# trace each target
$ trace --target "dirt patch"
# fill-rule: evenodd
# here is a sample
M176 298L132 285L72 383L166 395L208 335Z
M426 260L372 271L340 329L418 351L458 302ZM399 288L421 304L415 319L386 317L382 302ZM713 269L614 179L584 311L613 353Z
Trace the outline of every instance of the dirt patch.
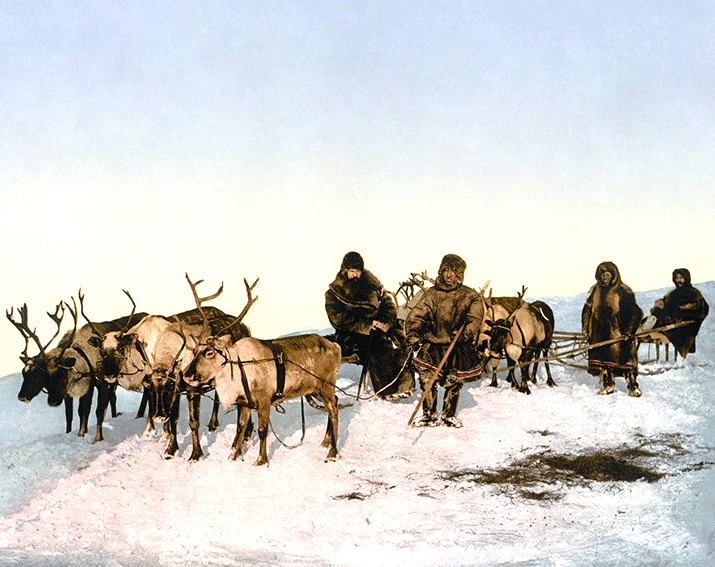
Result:
M483 470L442 471L439 477L450 482L494 486L504 493L515 494L527 500L548 502L558 500L563 496L561 488L576 486L588 486L594 483L617 482L656 482L666 476L697 470L715 465L712 458L715 454L715 449L708 447L688 447L688 437L679 435L668 435L653 439L637 436L635 445L585 451L575 454L554 454L548 449L525 457L499 469ZM690 462L694 453L701 455L706 454L710 456L710 460ZM531 432L545 437L546 432Z

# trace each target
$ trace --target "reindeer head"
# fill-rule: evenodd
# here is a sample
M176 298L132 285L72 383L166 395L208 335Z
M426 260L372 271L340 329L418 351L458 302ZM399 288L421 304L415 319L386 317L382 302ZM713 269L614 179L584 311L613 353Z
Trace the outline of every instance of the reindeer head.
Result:
M229 361L227 349L232 343L232 337L229 335L222 335L204 344L199 348L190 364L185 372L184 379L189 386L196 387L207 386L213 383L216 376Z
M55 322L57 329L55 333L47 343L43 345L35 330L30 329L29 324L27 303L18 309L21 321L16 321L13 316L13 309L6 311L7 318L18 330L25 340L25 347L19 358L24 362L23 375L23 383L17 399L27 403L43 390L47 390L48 394L55 389L60 358L72 343L77 329L77 316L76 305L74 311L66 302L60 302L56 307L54 314L48 312L47 315ZM74 326L71 333L67 333L59 343L63 346L48 350L50 345L59 334L66 309L70 310L74 319ZM28 349L30 340L34 341L39 350L39 354L33 357L28 356ZM59 405L62 400L56 404L55 396L48 396L48 404L53 405Z

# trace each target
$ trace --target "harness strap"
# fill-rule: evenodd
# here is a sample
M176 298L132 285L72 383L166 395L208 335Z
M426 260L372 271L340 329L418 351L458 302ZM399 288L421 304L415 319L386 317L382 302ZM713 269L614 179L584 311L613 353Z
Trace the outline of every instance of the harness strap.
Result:
M257 408L253 402L246 373L243 363L238 356L236 363L239 367L241 378L242 385L247 399L248 407L251 408ZM233 379L233 372L234 362L229 359L227 360L230 362L232 377Z
M285 385L285 375L286 373L284 355L282 348L278 345L270 341L260 341L262 344L270 349L274 358L276 369L276 378L277 382L276 387L276 391L272 397L271 403L274 403L283 398Z
M97 375L96 374L96 370L93 366L88 356L81 347L77 346L71 347L78 352L86 362L90 370L89 374L92 379L96 379Z

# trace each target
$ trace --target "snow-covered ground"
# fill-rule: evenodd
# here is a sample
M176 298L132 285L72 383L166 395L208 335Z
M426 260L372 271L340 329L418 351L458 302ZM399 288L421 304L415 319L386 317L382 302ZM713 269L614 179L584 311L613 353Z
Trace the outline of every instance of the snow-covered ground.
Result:
M105 420L105 442L92 445L94 417L87 438L64 434L64 412L47 406L43 394L29 405L17 401L21 378L16 374L0 380L0 565L159 565L370 565L449 566L486 565L563 566L574 565L715 565L715 392L715 315L711 315L700 332L697 353L684 360L646 364L641 367L641 399L628 398L621 378L615 396L596 396L597 380L580 369L552 365L557 388L549 389L543 378L528 397L513 390L502 380L495 390L484 380L464 387L458 416L465 422L462 429L406 427L418 397L395 404L373 399L357 402L340 393L340 401L354 404L340 411L340 461L324 463L327 450L320 447L327 415L306 406L307 433L303 444L291 450L270 436L268 468L252 467L257 451L257 437L252 438L245 461L228 461L236 413L221 414L221 427L213 434L203 429L204 460L189 464L190 441L184 401L180 426L181 457L163 461L164 441L140 437L145 423L134 418L140 400L137 394L119 391L119 417ZM301 437L300 401L284 403L285 413L271 412L275 432L286 445L296 445ZM558 331L578 331L583 295L567 298L546 298L555 311ZM360 368L343 364L338 385L354 394ZM666 289L636 294L645 312ZM715 308L715 282L696 285ZM641 360L649 359L646 345L641 347Z

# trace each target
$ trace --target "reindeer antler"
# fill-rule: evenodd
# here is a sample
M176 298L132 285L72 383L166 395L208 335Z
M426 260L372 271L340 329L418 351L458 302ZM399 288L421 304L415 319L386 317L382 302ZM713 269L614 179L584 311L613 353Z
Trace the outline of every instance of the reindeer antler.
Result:
M73 308L72 306L71 308L67 302L63 302L65 306L72 316L74 321L73 325L73 329L71 334L68 340L62 350L61 356L72 344L74 340L77 330L78 317L78 313L76 303L74 297L72 297ZM55 318L51 316L58 324L58 333L59 331L59 322Z
M31 338L38 347L41 355L47 361L47 349L52 342L59 334L64 313L65 306L64 302L60 302L56 307L55 314L47 313L50 318L57 324L57 330L51 339L43 346L35 330L31 330L29 326L28 309L26 302L22 307L18 308L18 312L20 316L20 322L16 321L13 317L13 309L12 306L8 312L6 309L6 315L8 319L18 330L26 341L25 347L20 357L23 362L27 362L32 359L28 354L29 342Z
M80 309L82 317L86 320L95 335L102 337L102 335L95 327L85 314L83 301L84 299L84 294L81 293L81 287L78 291L78 296L80 303Z
M239 316L237 318L238 322L242 321L248 311L254 303L258 301L259 297L252 298L252 291L256 286L260 278L257 278L253 284L249 286L248 282L244 277L244 283L246 288L247 296L247 302Z
M25 304L20 308L17 309L20 314L21 319L20 323L13 318L13 307L6 311L6 316L11 323L16 327L25 340L25 347L20 356L21 361L26 364L31 360L31 358L28 353L29 346L32 336L27 325L27 305Z
M192 282L187 272L185 274L186 278L191 288L192 292L197 308L201 315L204 325L204 332L208 331L210 327L208 319L202 307L202 302L212 300L219 296L223 291L223 281L218 290L213 294L202 298L198 295L196 287L203 282L203 279Z

